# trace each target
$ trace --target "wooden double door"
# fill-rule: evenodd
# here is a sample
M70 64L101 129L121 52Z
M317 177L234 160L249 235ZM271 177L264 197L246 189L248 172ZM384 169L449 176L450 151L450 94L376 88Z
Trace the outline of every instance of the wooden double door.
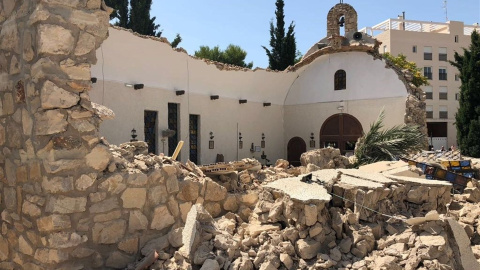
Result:
M344 156L347 153L353 153L357 139L362 136L363 130L361 123L353 116L348 114L343 113L339 114L333 115L326 120L323 124L320 133L320 148L330 147L339 148L341 152Z

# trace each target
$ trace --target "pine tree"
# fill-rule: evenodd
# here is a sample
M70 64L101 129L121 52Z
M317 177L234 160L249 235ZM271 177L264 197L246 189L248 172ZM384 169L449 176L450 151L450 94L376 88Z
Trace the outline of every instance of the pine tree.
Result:
M261 46L264 48L269 59L269 68L276 70L285 70L289 66L295 64L295 59L297 54L296 45L295 34L294 30L295 26L293 20L289 26L287 32L285 35L284 6L284 0L276 0L276 9L275 13L276 17L276 25L275 27L272 20L270 23L270 45L271 49L269 49L264 46Z
M247 55L247 52L243 50L240 46L231 44L224 50L221 50L218 45L212 48L208 46L200 46L199 50L195 52L194 56L201 58L207 59L228 64L249 68L251 69L253 66L253 62L247 63L244 61Z
M457 137L458 145L463 155L474 157L480 157L480 35L475 30L471 36L471 44L468 49L463 49L463 55L459 55L456 51L454 57L455 61L449 62L458 69L460 73L461 85L460 91L459 108L455 118L456 118Z

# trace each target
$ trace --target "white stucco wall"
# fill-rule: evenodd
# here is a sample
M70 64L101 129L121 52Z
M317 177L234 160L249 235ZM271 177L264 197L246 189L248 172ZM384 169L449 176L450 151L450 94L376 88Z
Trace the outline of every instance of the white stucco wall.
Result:
M338 110L339 102L330 102L301 105L292 105L284 107L285 131L285 142L284 146L285 152L288 141L294 137L301 137L307 144L307 150L312 149L309 148L310 134L314 133L317 149L319 146L321 128L325 120L331 116L340 113L346 113L355 116L361 124L364 132L368 131L371 124L376 120L382 109L385 109L385 119L384 123L385 127L393 127L391 126L402 124L404 120L405 106L406 97L396 97L394 98L389 98L362 100L344 101L344 111Z
M129 141L132 128L137 130L138 140L144 140L144 110L158 111L157 128L157 150L168 153L168 139L165 143L165 151L160 140L161 132L168 128L168 103L180 103L180 112L179 116L180 128L179 140L185 141L181 154L181 160L185 162L189 156L188 148L189 142L188 130L189 120L189 114L200 115L200 138L199 163L204 164L215 162L216 155L220 153L224 155L225 160L237 160L237 147L238 137L237 128L242 133L243 149L238 149L238 159L249 157L255 157L260 160L261 153L251 153L249 150L252 142L256 146L260 146L262 131L265 135L266 146L263 150L269 159L274 160L284 157L283 142L283 106L275 105L268 107L263 107L263 103L248 102L247 104L239 104L238 100L222 98L212 101L209 96L196 94L177 96L170 91L147 87L136 91L116 82L105 82L99 81L91 92L91 99L95 101L102 100L102 96L106 97L103 104L113 110L116 115L115 119L104 121L101 126L100 131L101 135L106 137L110 143L118 144ZM209 149L208 144L210 131L214 134L215 149Z
M109 31L109 37L97 52L98 63L92 67L92 76L101 79L122 83L143 83L147 87L163 89L167 91L183 90L204 95L218 95L222 98L246 99L250 101L263 102L270 102L274 104L283 105L286 93L296 76L296 72L269 72L264 70L250 71L220 71L214 64L208 65L202 60L191 58L187 54L175 51L167 44L152 39L139 37L125 30L116 29L111 27Z
M367 99L372 99L396 97L406 97L407 93L405 86L399 79L394 70L385 68L385 63L381 60L375 60L372 56L362 52L344 52L320 56L303 71L295 81L292 86L287 95L285 105L306 104L321 102L343 101ZM345 90L334 90L334 73L340 69L345 70L347 75L347 85Z
M295 136L302 137L308 144L310 133L314 132L318 147L320 127L328 117L338 112L339 101L344 100L344 111L357 117L365 130L375 120L384 105L387 109L387 124L403 124L406 93L405 87L393 70L385 68L384 63L363 52L340 53L323 56L294 72L240 71L223 71L200 60L191 58L186 54L172 50L169 45L152 39L139 37L127 31L110 28L110 36L97 51L98 62L92 69L92 77L99 79L90 93L92 101L110 107L116 114L116 119L103 122L99 132L111 143L118 144L129 141L132 128L137 130L139 140L144 140L144 110L158 111L157 128L157 152L168 152L168 140L162 145L160 133L168 127L168 102L180 104L180 127L179 140L186 141L179 158L184 162L189 158L189 114L200 115L199 164L206 164L214 162L217 154L222 153L227 161L251 157L259 159L262 152L250 153L250 145L260 146L261 134L265 134L266 148L262 149L273 164L277 159L286 158L286 146L289 139ZM333 74L340 68L347 71L347 90L333 91ZM139 90L126 87L124 83L143 83L146 88ZM214 134L215 149L208 149L210 131ZM242 133L243 149L238 149L238 132ZM185 95L176 96L175 90L185 90ZM209 95L219 95L220 99L212 101ZM238 99L248 99L247 104L239 104ZM263 108L263 102L271 102L272 106Z

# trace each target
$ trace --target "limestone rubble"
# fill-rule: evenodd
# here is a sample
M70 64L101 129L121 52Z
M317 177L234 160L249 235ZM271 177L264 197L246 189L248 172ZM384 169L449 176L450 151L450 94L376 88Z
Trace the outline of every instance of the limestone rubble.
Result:
M226 176L197 178L205 193L212 186L217 190L224 188L226 193L217 191L215 196L232 198L216 206L202 200L194 202L187 213L183 213L182 222L177 222L166 233L153 235L140 251L147 257L155 251L160 255L148 269L388 269L461 269L461 259L455 254L459 249L448 222L454 222L464 227L473 243L480 242L474 222L462 217L468 215L470 220L478 218L480 211L468 211L475 205L467 203L465 195L457 195L453 202L449 192L449 184L433 181L431 185L421 185L417 180L398 182L385 174L365 173L357 170L341 169L314 170L312 182L302 182L297 174L307 172L307 167L299 167L294 170L284 166L286 161L278 161L276 166L253 172L246 171ZM202 196L199 189L191 187L192 183L181 183L176 197L191 198ZM140 161L149 157L144 155L131 155L124 153L132 162L126 159L121 164L130 170L145 169ZM193 168L174 162L183 174L193 176ZM336 177L340 178L333 185L329 193L324 183L318 179L328 180ZM451 211L452 205L461 204L463 199L465 212L460 213ZM480 248L474 245L472 254L480 258ZM129 263L126 269L137 269L138 263ZM250 185L242 185L246 177L240 175L248 175ZM360 202L369 209L357 206L353 201ZM131 149L132 144L124 144L123 148ZM150 162L147 168L160 164ZM162 159L162 163L170 163L169 159ZM338 200L339 196L353 200ZM376 210L384 216L369 210ZM281 181L286 182L283 189ZM455 220L447 220L457 216Z

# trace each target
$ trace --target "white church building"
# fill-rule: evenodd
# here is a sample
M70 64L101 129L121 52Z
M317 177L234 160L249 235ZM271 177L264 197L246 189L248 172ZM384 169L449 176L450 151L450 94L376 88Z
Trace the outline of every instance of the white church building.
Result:
M352 153L357 139L377 117L383 107L386 114L386 127L406 123L424 124L425 107L421 93L404 79L404 74L384 61L378 53L379 42L357 30L357 14L350 5L342 3L332 8L328 14L327 37L314 44L299 63L282 72L260 69L251 70L193 57L180 49L174 49L162 39L137 35L125 29L110 26L109 37L97 52L98 63L92 67L92 81L96 80L90 93L92 101L110 108L115 112L116 118L103 123L99 132L111 143L118 144L129 141L134 128L139 139L148 142L150 152L171 155L178 141L185 141L179 159L184 162L188 159L198 164L214 163L220 153L227 162L253 156L265 164L267 160L287 159L298 166L300 154L311 149L329 146L340 148L344 154ZM412 108L416 103L420 104L420 117L417 108ZM343 25L345 36L339 35Z

